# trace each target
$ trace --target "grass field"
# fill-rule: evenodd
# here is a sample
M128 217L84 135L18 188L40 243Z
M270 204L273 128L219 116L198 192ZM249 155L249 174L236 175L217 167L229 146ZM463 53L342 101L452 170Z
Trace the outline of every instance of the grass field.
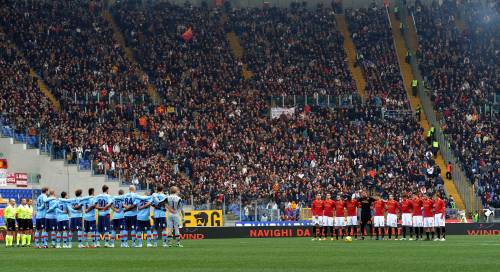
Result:
M0 248L0 256L2 271L48 271L53 272L62 271L66 272L77 271L149 271L299 271L429 271L453 271L457 272L470 271L500 271L500 238L496 236L449 236L447 242L409 241L354 241L350 244L340 241L312 241L306 238L229 239L184 241L184 248L137 248L60 249Z

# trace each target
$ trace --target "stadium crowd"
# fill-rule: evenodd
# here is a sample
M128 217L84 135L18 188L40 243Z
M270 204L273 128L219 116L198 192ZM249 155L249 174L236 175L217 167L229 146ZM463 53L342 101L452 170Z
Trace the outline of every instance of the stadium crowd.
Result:
M431 91L431 98L436 109L442 117L444 132L451 142L451 147L455 154L460 160L467 175L474 184L484 204L489 203L493 206L500 207L500 165L498 112L493 109L494 93L498 91L500 67L498 63L498 49L500 45L498 39L499 23L498 3L493 2L483 3L471 2L460 6L451 1L447 1L440 5L436 4L429 6L417 5L415 12L416 23L420 41L419 46L420 69L423 73ZM464 18L459 18L466 23L466 29L460 29L457 22L459 10L464 10Z
M13 82L22 80L29 91L20 95L32 95L47 105L27 112L51 141L52 148L57 152L63 151L69 161L90 160L96 173L134 183L176 185L197 203L216 203L236 201L240 196L246 202L261 198L271 198L284 210L290 201L305 203L311 202L316 193L330 192L337 195L350 195L364 187L383 196L400 195L402 187L413 192L424 188L428 191L443 190L443 182L430 147L421 136L423 131L413 119L391 120L384 119L376 103L347 109L304 106L297 107L294 114L273 119L269 115L268 95L283 93L293 94L298 92L336 94L355 93L355 88L346 66L341 35L335 30L335 20L328 9L301 13L276 9L235 11L226 18L220 11L161 4L150 6L119 5L111 10L134 54L150 77L139 78L138 68L125 57L124 48L112 39L112 27L101 17L102 1L70 1L32 2L4 1L0 13L2 27L24 53L31 66L37 70L63 105L61 112L54 112L40 95L26 72L27 64L18 58L19 71L10 77ZM408 107L396 61L382 14L374 9L355 12L348 16L358 49L362 52L370 97L380 96L381 105L399 109ZM248 56L244 56L256 76L245 82L241 77L242 63L232 56L224 31L233 28L239 34ZM21 98L6 96L10 88L6 84L3 88L2 114L21 106ZM153 82L163 99L162 105L153 105L146 97L147 82ZM367 32L367 16L374 15L377 32ZM373 52L369 48L366 33L381 41ZM2 50L2 62L15 62L5 45ZM11 114L8 121L19 127L33 126L29 123L14 119ZM194 36L185 40L181 35L191 28ZM108 98L120 95L130 98L119 102ZM274 41L273 37L288 41L288 46ZM299 80L299 75L306 75L309 81ZM13 67L8 64L2 66L2 71ZM267 21L276 28L265 27ZM256 25L248 23L252 17Z

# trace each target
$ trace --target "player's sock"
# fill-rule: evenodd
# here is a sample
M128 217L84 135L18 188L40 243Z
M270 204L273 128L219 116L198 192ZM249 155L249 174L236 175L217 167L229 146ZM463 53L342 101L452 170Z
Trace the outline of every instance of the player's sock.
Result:
M168 235L167 238L167 244L169 244L173 237L172 235Z
M132 246L134 246L136 243L136 231L134 230L131 231L132 242Z
M376 239L379 239L379 227L375 227L374 230L375 228Z
M158 234L157 230L154 230L152 236L153 234L153 242L156 247L158 240Z
M16 236L16 245L19 245L20 243L21 238L21 234L19 233L17 233Z
M373 225L372 224L368 224L370 234L370 238L374 237L373 236Z
M56 242L56 232L52 231L50 235L51 235L51 242L52 246L55 246Z
M397 240L399 235L399 231L398 227L396 227L394 229L395 233L395 237Z
M125 230L121 230L120 233L121 242L123 245L127 244L127 236L128 232Z
M404 226L402 226L402 234L404 239L406 239L406 227Z
M357 227L356 226L352 226L353 229L353 233L355 237L355 239L357 239L357 235L358 237L357 232Z
M32 235L31 234L27 234L26 237L27 245L30 246L31 244Z
M11 235L6 235L5 238L6 246L10 246L11 245L11 241L12 237Z
M442 238L445 239L446 234L445 229L445 227L441 227Z
M113 246L115 244L116 236L116 232L117 231L113 230L112 229L110 238L110 242Z
M60 246L61 238L61 232L57 232L56 237L56 243L59 247Z
M345 229L344 228L340 228L339 230L341 233L341 239L344 239L345 233Z
M380 229L382 239L386 238L385 237L385 227L378 228Z
M338 229L333 230L335 231L336 239L337 241L339 237L339 234L340 230Z
M428 231L426 231L426 237L428 241L430 238L430 232Z
M151 244L151 240L152 234L151 230L148 230L146 234L147 235L146 240L147 240L147 244Z
M388 227L388 236L390 240L392 237L392 230L393 228L392 227Z
M348 226L347 229L347 235L350 236L351 234L351 226Z
M175 235L176 243L178 245L180 245L180 235Z
M141 247L142 247L142 232L140 231L138 232L136 232L137 245Z
M420 227L420 237L422 240L423 236L424 228L422 227Z
M26 245L26 234L21 234L21 245L24 246Z
M93 238L92 240L93 246L97 246L98 242L98 233L96 232L92 232L92 238Z
M63 243L64 245L68 245L68 239L69 235L68 232L63 232Z
M317 236L316 230L316 226L314 225L313 224L312 229L313 237L316 238Z
M34 243L35 247L38 247L39 245L39 238L40 232L36 231L34 233Z
M360 229L360 233L361 237L364 237L365 235L365 231L366 225L363 223L362 222Z
M166 244L167 242L167 234L165 228L163 231L162 229L162 233L163 243Z
M110 237L109 236L109 232L104 232L104 236L105 244L109 244Z
M414 228L412 227L410 227L410 238L413 238Z

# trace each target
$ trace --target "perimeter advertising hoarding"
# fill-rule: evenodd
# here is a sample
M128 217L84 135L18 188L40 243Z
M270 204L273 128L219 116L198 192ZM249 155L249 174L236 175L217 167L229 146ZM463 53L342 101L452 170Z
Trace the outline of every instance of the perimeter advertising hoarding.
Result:
M311 227L295 226L274 227L270 226L268 227L187 227L181 229L181 239L188 240L216 239L231 238L266 238L299 237L311 237ZM454 224L448 224L446 227L446 235L469 235L474 236L478 235L491 236L500 236L500 223L458 223ZM5 229L0 230L0 241L3 241L5 233Z

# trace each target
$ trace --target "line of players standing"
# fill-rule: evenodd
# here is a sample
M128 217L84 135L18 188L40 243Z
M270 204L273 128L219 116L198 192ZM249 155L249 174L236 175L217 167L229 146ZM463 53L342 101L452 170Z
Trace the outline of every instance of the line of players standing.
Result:
M157 186L155 193L142 196L137 194L134 185L130 186L127 194L120 190L118 196L112 196L108 194L108 186L104 185L101 194L95 196L93 187L88 190L88 196L82 197L82 190L76 190L74 198L69 199L67 192L62 192L58 199L54 190L44 187L36 202L35 216L36 220L34 236L34 248L48 248L49 239L53 248L72 248L73 233L77 234L79 248L99 247L104 239L104 247L114 247L116 236L121 242L121 247L143 247L143 233L147 237L147 247L158 247L158 235L162 235L162 247L170 247L175 238L175 246L181 247L180 238L181 219L183 215L183 202L179 195L179 189L175 186L171 188L170 195L164 194L162 186ZM153 218L154 224L152 229L150 219L152 206L154 213ZM15 231L15 221L10 227L10 231ZM133 243L129 245L129 235ZM33 227L30 215L30 225ZM22 222L18 221L18 227ZM168 210L168 220L166 216Z
M399 240L406 240L407 228L410 235L409 240L413 240L413 233L417 240L423 239L423 233L426 232L426 240L445 241L445 203L437 193L433 199L425 194L415 195L410 198L409 194L405 194L399 203L391 194L388 200L384 200L379 197L370 197L363 191L361 198L343 199L338 195L334 201L328 193L323 201L321 195L317 195L311 206L312 216L312 222L313 240L326 240L329 234L333 240L334 235L338 241L340 234L342 239L346 236L354 236L358 239L358 208L362 209L360 215L360 237L364 240L365 230L369 226L368 234L372 239L374 232L378 241L380 236L383 240L387 231L390 240L394 231L396 241L399 236L398 219L401 219L401 230L403 237ZM437 237L433 238L436 231Z

